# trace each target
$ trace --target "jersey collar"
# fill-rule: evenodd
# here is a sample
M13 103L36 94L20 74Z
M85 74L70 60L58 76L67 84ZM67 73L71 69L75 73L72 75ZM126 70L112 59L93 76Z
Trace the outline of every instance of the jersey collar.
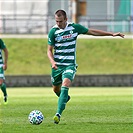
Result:
M71 22L67 22L66 27L62 30L65 30L68 26L70 23ZM56 23L55 27L54 25L53 28L59 28L60 29Z

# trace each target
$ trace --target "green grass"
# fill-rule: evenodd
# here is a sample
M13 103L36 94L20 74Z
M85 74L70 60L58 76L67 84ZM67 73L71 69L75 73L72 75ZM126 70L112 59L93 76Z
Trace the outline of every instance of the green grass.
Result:
M61 122L57 125L55 125L52 118L56 111L57 103L57 98L53 93L51 88L9 88L8 91L9 99L9 103L6 105L3 104L3 100L1 97L0 114L0 119L1 133L32 133L80 133L84 132L85 133L133 133L132 112L132 88L71 88L69 92L71 96L71 99L62 115ZM41 110L45 118L41 125L31 125L28 120L28 116L30 112L35 109Z
M77 44L77 62L79 66L78 69L77 74L127 74L127 73L131 74L132 72L132 39L78 39ZM13 39L3 39L8 47L9 53L8 69L5 74L8 75L16 75L20 74L24 75L35 74L50 74L51 70L50 69L50 64L46 54L47 48L47 39L15 39L11 38Z

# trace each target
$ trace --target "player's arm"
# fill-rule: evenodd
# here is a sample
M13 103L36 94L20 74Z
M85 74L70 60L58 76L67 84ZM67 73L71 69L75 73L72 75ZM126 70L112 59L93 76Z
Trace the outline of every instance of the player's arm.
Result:
M87 33L88 35L99 36L111 36L116 37L114 36L119 36L123 38L124 38L124 34L123 34L119 32L116 33L104 31L102 30L92 29L90 28Z
M8 51L7 48L5 48L3 49L4 53L4 62L3 69L6 70L7 68L8 55Z
M57 69L57 66L55 60L54 62L53 51L53 46L49 45L48 46L47 51L47 55L49 59L52 66L52 68Z

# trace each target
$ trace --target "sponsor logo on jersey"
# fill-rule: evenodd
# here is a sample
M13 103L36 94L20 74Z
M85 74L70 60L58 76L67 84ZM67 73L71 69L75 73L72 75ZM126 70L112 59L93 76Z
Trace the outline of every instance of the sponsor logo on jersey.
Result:
M72 34L68 34L70 35L65 35L61 38L65 39L68 39L72 37Z

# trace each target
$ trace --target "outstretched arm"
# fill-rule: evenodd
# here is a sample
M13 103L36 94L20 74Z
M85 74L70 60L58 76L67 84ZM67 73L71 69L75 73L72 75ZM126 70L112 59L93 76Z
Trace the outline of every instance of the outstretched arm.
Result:
M116 33L103 31L103 30L92 29L90 28L87 33L88 35L99 36L111 36L116 37L114 36L119 36L123 38L124 38L124 34L123 34L119 32Z

